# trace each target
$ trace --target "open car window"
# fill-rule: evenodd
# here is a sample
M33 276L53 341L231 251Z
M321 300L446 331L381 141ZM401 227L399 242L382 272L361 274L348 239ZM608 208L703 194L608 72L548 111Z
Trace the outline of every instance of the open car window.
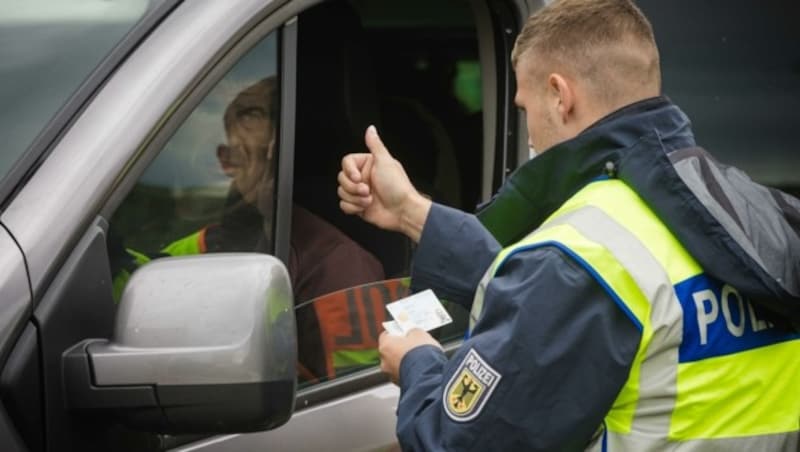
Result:
M331 0L314 6L298 15L296 120L289 271L299 276L293 281L300 345L298 374L303 388L376 367L380 363L376 344L388 315L384 305L408 295L406 287L414 250L409 240L397 233L380 230L358 218L341 212L334 184L344 155L353 152L365 152L364 135L367 126L375 125L392 153L403 164L413 184L434 201L472 212L479 202L483 163L483 99L475 5L463 0L418 0L399 2L392 0ZM464 337L467 314L461 307L446 305L455 322L432 332L443 343Z

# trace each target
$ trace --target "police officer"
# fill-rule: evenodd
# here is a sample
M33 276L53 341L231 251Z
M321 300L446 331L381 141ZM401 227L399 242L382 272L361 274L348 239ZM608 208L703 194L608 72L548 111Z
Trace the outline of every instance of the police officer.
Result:
M478 218L437 204L419 195L372 127L365 136L371 153L346 156L339 178L340 208L378 226L402 232L419 244L412 270L412 289L433 288L438 295L472 310L469 337L450 359L431 336L417 329L402 337L381 335L382 369L401 386L396 433L404 450L694 450L711 451L797 450L800 413L800 341L792 328L800 318L800 200L756 184L738 170L720 164L696 144L688 117L661 94L659 57L650 23L630 0L560 0L528 18L511 55L517 82L516 104L525 111L532 153L539 155L518 169Z

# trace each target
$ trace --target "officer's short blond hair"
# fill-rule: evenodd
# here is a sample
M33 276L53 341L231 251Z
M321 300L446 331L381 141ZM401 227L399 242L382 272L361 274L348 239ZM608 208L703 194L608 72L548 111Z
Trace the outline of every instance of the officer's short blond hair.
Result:
M660 91L661 78L659 56L651 23L631 0L557 0L534 14L527 20L517 39L511 55L512 63L516 69L522 58L534 58L533 65L549 71L554 68L570 70L574 76L580 77L596 87L598 93L606 97L615 97L632 88L647 87Z

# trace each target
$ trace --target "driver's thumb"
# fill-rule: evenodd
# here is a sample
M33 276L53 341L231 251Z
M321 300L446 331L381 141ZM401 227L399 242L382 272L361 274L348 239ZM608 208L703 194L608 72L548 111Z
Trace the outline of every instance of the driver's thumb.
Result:
M367 129L365 139L366 144L373 156L377 157L381 157L386 156L391 157L390 153L383 143L379 136L377 131L374 125L370 125Z

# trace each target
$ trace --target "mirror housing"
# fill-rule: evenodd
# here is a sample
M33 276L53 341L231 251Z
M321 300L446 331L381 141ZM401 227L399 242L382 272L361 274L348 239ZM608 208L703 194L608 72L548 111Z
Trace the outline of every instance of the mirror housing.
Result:
M297 338L289 276L283 264L273 257L254 253L223 253L158 259L137 270L127 284L119 306L113 340L91 339L82 341L63 353L63 369L69 409L84 411L106 410L131 427L162 433L230 433L273 429L289 420L293 411L296 387Z

